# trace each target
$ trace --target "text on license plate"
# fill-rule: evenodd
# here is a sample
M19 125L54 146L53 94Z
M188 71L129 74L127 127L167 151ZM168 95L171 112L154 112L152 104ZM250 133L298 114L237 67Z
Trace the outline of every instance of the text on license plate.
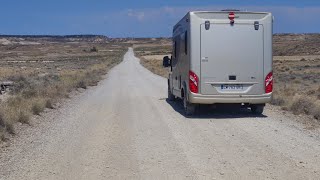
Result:
M244 89L243 85L221 85L221 90L243 90Z

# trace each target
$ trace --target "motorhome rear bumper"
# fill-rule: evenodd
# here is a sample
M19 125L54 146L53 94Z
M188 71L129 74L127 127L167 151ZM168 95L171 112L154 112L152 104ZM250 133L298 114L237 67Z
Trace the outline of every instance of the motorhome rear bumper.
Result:
M262 104L266 103L271 102L272 97L272 93L261 95L205 95L190 93L189 96L189 101L190 103L199 104L206 104L225 103L241 103L258 104Z

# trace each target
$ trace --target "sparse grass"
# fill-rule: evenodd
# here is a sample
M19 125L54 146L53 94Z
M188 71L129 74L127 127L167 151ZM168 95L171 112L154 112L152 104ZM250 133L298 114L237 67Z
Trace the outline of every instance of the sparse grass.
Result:
M2 102L0 100L0 139L5 136L5 133L9 133L14 134L14 123L19 122L26 124L30 123L31 115L41 115L45 108L54 109L56 103L60 99L69 97L70 93L78 88L82 88L86 89L90 86L96 86L104 74L110 69L121 61L123 56L127 49L127 45L122 44L114 48L108 44L95 44L93 53L81 51L83 47L71 45L69 49L65 49L63 44L53 45L49 44L47 48L49 52L39 53L39 48L44 48L41 46L19 46L13 49L26 54L21 54L22 58L28 57L32 61L41 61L37 63L27 63L21 64L17 63L9 64L2 60L15 53L2 55L0 50L0 65L4 67L0 67L0 80L9 80L14 82L14 86L9 94L9 98ZM51 58L51 55L46 56L50 51L62 53L53 59L48 59L54 63L48 64L40 63L47 58ZM83 46L89 49L91 45L83 42ZM103 49L113 48L111 51ZM16 55L15 58L19 59L19 55ZM74 55L69 53L76 53ZM59 59L59 61L54 60Z
M163 45L155 44L150 44L138 45L134 48L135 54L140 60L141 64L152 72L163 77L167 78L169 74L170 68L164 68L162 65L162 58L167 55L171 54L171 42L168 38L167 40L162 40ZM150 56L147 58L145 57Z
M273 39L274 45L274 49L273 54L276 56L292 56L313 55L320 55L320 46L318 45L320 41L320 34L318 33L316 34L280 34L274 35Z
M78 71L62 71L58 77L53 76L35 77L29 77L29 79L18 77L14 79L17 85L11 92L13 96L6 101L8 102L0 104L0 107L2 110L0 114L0 126L5 127L9 133L14 133L13 125L15 122L19 122L28 124L30 120L31 114L39 115L43 112L45 108L54 109L54 103L53 99L58 99L68 97L68 94L73 90L78 88L82 88L86 89L88 85L89 86L97 85L98 81L101 80L101 75L105 74L109 69L119 62L120 62L121 56L114 59L110 62L105 62L98 65L91 66L84 70ZM46 83L51 82L48 84Z
M166 68L162 67L162 61L157 60L155 59L149 60L142 57L140 57L140 62L141 64L152 72L163 77L166 77L167 78L169 74L170 68Z
M291 111L295 114L305 114L310 115L317 119L320 119L319 115L320 109L319 103L320 97L320 87L319 83L320 75L320 68L316 66L320 65L320 61L316 59L310 59L300 58L300 60L290 60L274 61L274 68L275 84L274 95L273 99L272 104L281 106L285 110ZM291 71L281 71L287 68Z

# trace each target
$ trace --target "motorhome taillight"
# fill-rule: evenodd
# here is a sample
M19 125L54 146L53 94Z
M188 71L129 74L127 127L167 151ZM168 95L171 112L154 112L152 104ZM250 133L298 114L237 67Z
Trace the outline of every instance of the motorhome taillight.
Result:
M190 71L189 71L189 87L190 91L194 93L198 93L198 85L199 81L198 77L194 72Z
M265 89L266 93L271 93L273 90L273 73L271 72L266 76L265 83Z

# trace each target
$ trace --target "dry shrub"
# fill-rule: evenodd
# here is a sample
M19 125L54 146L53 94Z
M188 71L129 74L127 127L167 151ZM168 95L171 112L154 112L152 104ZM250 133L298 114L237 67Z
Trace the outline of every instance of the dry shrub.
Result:
M287 85L282 89L280 90L281 92L280 94L284 97L282 98L290 99L296 94L297 90L295 86L293 85L295 84L291 84L291 83Z
M4 127L5 125L4 113L3 112L1 108L0 111L0 127Z
M27 108L27 106L26 101L23 101L23 97L22 99L19 95L19 97L12 97L8 99L7 103L3 106L2 107L6 124L6 125L11 124L12 124L19 121L19 115L22 110L23 112L23 109Z
M32 87L28 88L22 91L22 96L26 98L30 98L37 97L38 93L38 92L35 87Z
M0 129L5 130L10 133L13 134L14 134L14 130L13 126L14 120L12 117L12 113L11 112L7 112L5 108L2 108L5 106L1 106L0 113Z
M29 124L30 120L30 116L31 116L29 112L25 111L20 111L18 119L18 121L25 124Z
M309 90L305 93L308 95L315 95L316 94L316 90Z
M21 75L18 75L14 76L14 75L8 78L10 80L14 82L15 82L14 88L13 91L14 94L20 93L22 90L28 88L30 83L29 83L25 77L26 76L24 76L20 74Z
M90 52L98 52L98 50L94 45L94 47L90 49Z
M77 83L76 87L78 88L87 89L87 86L85 81L83 80L81 80Z
M3 141L5 141L5 130L3 128L2 129L0 125L0 142Z
M13 124L9 123L5 125L7 126L5 127L7 132L11 134L15 134L15 132Z
M2 116L4 120L4 123L6 127L10 128L12 127L7 127L17 122L26 123L28 124L30 119L29 106L30 108L29 101L29 100L23 98L23 97L18 96L16 97L9 98L6 104L1 106L2 112Z
M273 97L271 103L271 104L281 106L285 105L285 103L286 103L284 98L282 97L277 95L273 95Z
M54 103L52 99L47 99L45 105L46 108L50 109L54 109Z
M315 119L320 120L320 100L318 100L314 102L314 105L311 111L311 115L313 115Z
M53 84L46 87L48 88L46 88L42 91L41 92L41 96L47 97L49 99L53 99L58 97L62 97L61 93L60 92L59 87L57 83L55 83Z
M294 82L292 83L299 84L302 82L300 80L296 79L292 81Z
M44 104L43 100L39 99L37 101L36 99L33 103L32 107L32 111L34 115L40 115L40 113L42 113L44 111L45 107L45 102Z
M12 134L14 134L14 127L13 125L18 116L15 115L14 117L13 115L10 111L10 113L8 113L4 110L2 111L3 116L2 119L3 123L0 127L0 129L3 129Z
M294 114L301 114L305 113L306 114L310 114L312 112L315 105L313 100L310 98L304 96L296 95L293 99L291 104L290 106L290 110L293 111Z

